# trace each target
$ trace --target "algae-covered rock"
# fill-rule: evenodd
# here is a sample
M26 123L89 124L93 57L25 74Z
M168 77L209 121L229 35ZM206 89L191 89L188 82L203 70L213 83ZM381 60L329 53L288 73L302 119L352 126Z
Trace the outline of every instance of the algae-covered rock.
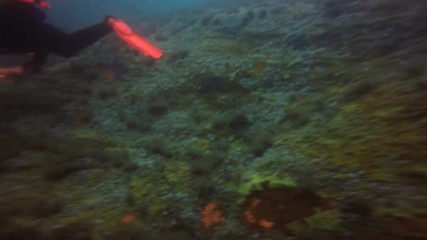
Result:
M310 122L311 118L310 112L303 108L297 107L289 107L285 109L284 114L285 112L284 117L281 122L288 124L287 125L290 129L294 129L299 128L304 126Z
M153 123L155 123L156 117L145 114L137 113L130 113L120 112L119 115L119 119L123 122L125 126L131 130L135 130L139 132L145 133L150 131L152 127Z
M153 97L147 101L146 100L146 104L147 112L151 115L155 117L160 117L166 114L168 111L170 107L170 105L168 99L164 97L156 96L157 97Z
M59 226L51 230L50 235L49 233L46 239L47 240L93 240L94 238L92 232L92 224L88 221L84 219L80 219L79 221L69 223L69 224L61 226Z
M276 188L277 187L288 187L293 188L297 186L295 181L292 177L288 176L280 177L276 175L269 175L267 176L256 173L252 175L251 174L249 180L239 186L238 191L238 192L241 196L245 196L249 195L252 191L258 191L267 186L268 187Z
M201 94L214 94L237 93L243 93L248 91L242 87L237 81L233 81L227 78L228 77L219 76L215 74L208 72L203 72L205 73L196 74L192 77L194 82L198 85L198 92Z
M326 210L322 211L318 211L314 214L308 217L303 220L287 224L287 228L291 230L295 235L304 235L304 232L308 232L310 233L315 232L319 233L324 231L329 232L337 232L342 230L343 224L340 213L335 210Z
M135 177L131 181L129 192L131 198L138 212L143 216L147 217L151 217L162 212L168 208L168 204L162 197L162 192L163 186L158 186L160 183L155 184L147 180Z
M248 117L243 113L242 113L238 111L236 112L232 112L225 114L217 115L212 121L212 128L217 131L221 134L230 134L240 136L249 128L250 124Z
M343 101L353 101L363 97L364 96L375 90L379 85L379 83L374 81L370 81L364 80L366 81L361 81L353 84L349 86L343 90Z
M134 176L130 182L129 191L129 196L133 205L137 208L140 214L146 217L155 218L159 214L166 211L175 211L184 208L184 202L175 200L187 195L191 192L190 183L190 167L187 163L179 161L170 161L166 164L162 165L158 171L149 176Z
M251 151L255 157L259 157L263 155L266 151L272 147L273 145L274 140L273 133L269 132L266 133L254 134L250 136L246 137L248 138L249 146Z
M47 180L53 181L57 181L62 179L69 175L86 168L83 164L73 160L69 158L58 155L46 155L45 158L46 166L44 169L44 175Z
M103 234L103 239L108 240L133 239L137 240L142 239L147 239L146 235L141 227L141 225L137 223L120 223L122 224L117 224L110 232Z
M151 153L152 154L157 154L166 158L171 158L174 154L174 148L173 144L169 142L170 141L166 139L161 137L148 137L140 141L141 146L145 148L147 152Z
M35 188L38 186L31 186L31 188L29 187L13 190L5 191L3 189L0 201L0 214L5 217L18 217L20 216L37 218L48 217L60 212L64 205L61 199L57 198L54 194L47 192L47 186L44 188Z
M406 239L414 239L419 240L427 238L427 232L426 227L427 221L427 217L423 216L404 217L392 216L384 217L382 221L391 232L397 236L402 237Z
M62 106L64 102L62 97L58 94L53 93L49 92L42 92L35 88L24 88L20 89L16 89L7 91L0 91L0 103L1 121L10 121L26 116L31 115L51 113L56 113Z
M2 221L3 224L0 227L0 239L5 240L18 240L39 239L45 239L43 233L39 227L33 225L29 225L14 223L10 223Z
M27 142L25 138L13 127L9 125L4 124L0 124L0 161L11 157L19 155L22 151L26 149L27 145Z
M190 163L191 165L191 174L196 176L198 175L202 175L206 176L209 175L214 172L219 165L224 161L225 155L218 151L215 151L208 154L205 154L196 158L191 159Z
M138 169L138 165L133 161L130 159L129 154L127 149L118 147L112 147L108 148L104 149L103 159L107 160L106 165L109 166L120 169L126 172L130 172L134 171Z

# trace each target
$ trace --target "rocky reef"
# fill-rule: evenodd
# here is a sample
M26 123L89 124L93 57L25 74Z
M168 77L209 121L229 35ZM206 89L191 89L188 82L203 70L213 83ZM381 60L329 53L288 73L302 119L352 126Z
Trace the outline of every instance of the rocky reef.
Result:
M10 240L39 239L45 240L192 239L298 240L373 239L402 240L427 238L427 94L426 3L422 0L355 0L349 1L327 0L270 0L213 1L207 5L166 15L134 20L130 25L167 52L162 60L154 62L137 55L114 36L107 37L74 59L53 61L43 74L36 76L10 76L0 82L0 204L0 239Z

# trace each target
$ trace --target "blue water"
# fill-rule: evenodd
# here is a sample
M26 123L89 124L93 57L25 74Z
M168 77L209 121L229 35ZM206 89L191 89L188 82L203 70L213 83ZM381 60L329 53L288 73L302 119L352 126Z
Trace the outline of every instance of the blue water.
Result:
M119 17L126 20L135 19L140 19L149 16L166 13L190 7L209 1L210 0L119 0L75 0L71 1L63 0L53 0L47 1L53 5L51 9L47 11L48 17L48 21L65 30L70 31L100 22L107 15L111 15Z

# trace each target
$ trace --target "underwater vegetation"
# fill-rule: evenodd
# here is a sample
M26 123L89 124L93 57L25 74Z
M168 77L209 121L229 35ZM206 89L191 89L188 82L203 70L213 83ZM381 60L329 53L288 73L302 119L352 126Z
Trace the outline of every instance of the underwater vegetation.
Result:
M167 239L324 240L351 239L417 240L427 238L427 112L426 23L427 4L421 0L284 1L278 0L238 0L232 1L207 1L206 5L163 15L133 20L134 28L166 51L165 58L155 62L140 57L110 35L72 60L51 59L50 67L39 76L10 76L0 85L0 239L11 240L37 239L44 240L74 239L78 240Z

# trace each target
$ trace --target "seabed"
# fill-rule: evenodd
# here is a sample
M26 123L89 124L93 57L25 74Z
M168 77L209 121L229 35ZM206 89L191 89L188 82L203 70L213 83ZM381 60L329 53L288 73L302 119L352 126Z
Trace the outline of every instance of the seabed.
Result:
M427 4L423 0L337 1L280 1L276 0L250 1L209 5L130 22L136 30L165 51L165 57L156 63L140 56L111 35L76 57L68 60L52 58L44 73L38 76L11 76L0 81L0 240L157 240L161 239L264 240L311 240L363 239L406 240L427 238L427 16Z

